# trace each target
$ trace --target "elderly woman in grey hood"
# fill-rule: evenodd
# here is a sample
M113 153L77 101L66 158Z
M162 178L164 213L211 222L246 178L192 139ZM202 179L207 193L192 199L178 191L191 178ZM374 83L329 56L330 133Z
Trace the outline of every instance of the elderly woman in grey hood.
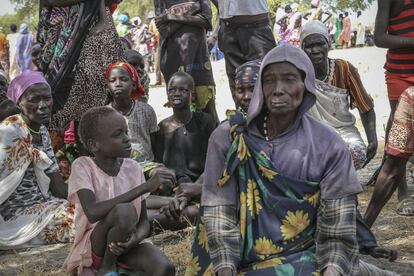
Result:
M202 196L202 214L197 227L190 263L186 272L192 275L203 275L205 272L220 275L292 275L357 275L359 270L358 247L356 233L356 195L363 190L358 181L347 146L334 130L305 114L315 102L315 76L312 63L303 51L293 46L282 45L269 52L263 60L246 121L241 114L236 113L214 131L209 142Z

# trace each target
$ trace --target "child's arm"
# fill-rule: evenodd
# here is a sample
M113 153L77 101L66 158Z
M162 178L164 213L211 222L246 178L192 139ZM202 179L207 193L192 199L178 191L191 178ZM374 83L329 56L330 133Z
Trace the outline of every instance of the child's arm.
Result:
M144 194L152 192L158 189L161 184L171 183L171 175L159 169L152 178L143 184L136 187L128 192L111 199L99 202L96 202L96 198L94 192L88 189L80 189L77 193L79 200L84 211L90 223L95 223L101 220L117 205L123 203L127 203L132 201Z

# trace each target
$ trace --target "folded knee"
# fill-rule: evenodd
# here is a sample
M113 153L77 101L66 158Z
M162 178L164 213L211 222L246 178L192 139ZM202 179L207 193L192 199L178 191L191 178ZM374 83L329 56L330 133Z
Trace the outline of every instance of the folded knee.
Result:
M122 203L117 205L112 209L108 215L113 225L125 231L129 231L133 229L134 229L138 221L137 222L137 217L136 210L133 204L131 203Z

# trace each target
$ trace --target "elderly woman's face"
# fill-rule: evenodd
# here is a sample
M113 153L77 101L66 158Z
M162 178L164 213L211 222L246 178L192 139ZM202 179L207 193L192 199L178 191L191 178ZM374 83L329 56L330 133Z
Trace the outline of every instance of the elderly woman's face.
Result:
M23 94L18 104L22 112L29 120L31 122L39 124L47 124L50 119L51 111L53 102L51 92L49 86L43 83L35 84L29 87Z
M311 34L304 39L303 44L303 49L307 55L308 55L314 66L314 67L318 67L322 64L326 64L328 57L329 45L324 36L319 34Z
M287 62L282 62L280 63L274 63L269 65L264 69L262 77L262 87L266 105L269 111L270 115L277 116L281 118L289 114L296 113L302 102L305 90L305 86L300 71L293 65Z

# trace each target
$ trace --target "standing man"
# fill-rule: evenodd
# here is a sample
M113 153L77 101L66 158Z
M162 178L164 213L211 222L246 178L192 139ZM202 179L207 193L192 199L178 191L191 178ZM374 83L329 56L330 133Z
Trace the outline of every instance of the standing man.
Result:
M413 105L413 88L408 88L414 86L414 21L410 18L414 11L414 7L411 1L401 0L378 1L378 9L375 27L375 43L377 47L388 48L385 75L391 111L387 126L386 139L387 143L386 148L387 156L376 181L374 193L365 215L365 221L370 226L374 223L381 210L398 186L399 205L396 212L401 215L414 215L414 200L410 197L405 179L406 165L408 159L413 152L412 138L413 136L412 121L414 115L412 111Z
M234 81L236 68L249 61L263 58L276 44L270 24L268 15L269 11L268 7L267 0L211 0L218 10L219 22L208 42L213 43L218 39L219 48L225 54L226 67L226 71L229 81L231 91L234 95L235 84Z
M14 24L10 24L10 29L11 33L6 36L6 39L8 43L9 61L9 75L12 80L16 75L20 73L16 57L17 49L17 43L19 34L17 32L17 26Z
M211 22L212 14L209 0L195 0L190 2L186 0L154 0L156 15L155 21L160 35L161 59L161 70L166 83L169 83L171 77L178 71L183 71L189 74L193 77L195 84L195 92L196 96L195 103L197 109L212 115L216 122L218 122L218 118L215 106L215 99L216 89L206 41L206 31L211 29Z

